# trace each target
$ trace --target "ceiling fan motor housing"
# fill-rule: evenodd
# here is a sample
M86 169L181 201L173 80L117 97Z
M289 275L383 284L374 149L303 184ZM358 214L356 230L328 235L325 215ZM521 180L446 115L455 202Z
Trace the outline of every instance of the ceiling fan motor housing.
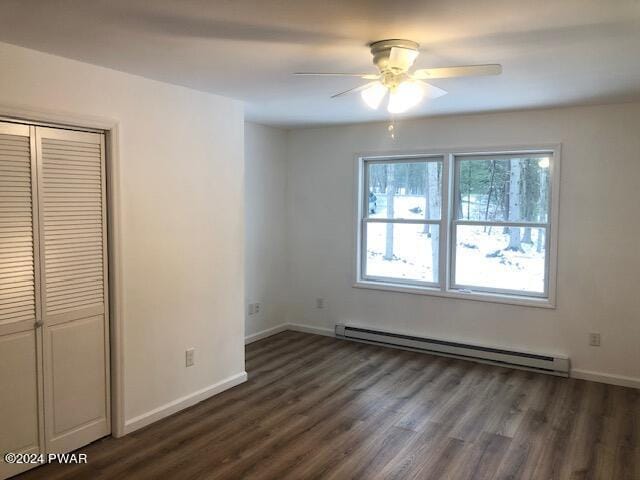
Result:
M388 39L374 42L369 45L373 58L373 62L382 74L386 72L392 71L395 73L402 73L389 66L389 60L391 49L394 47L418 51L419 44L413 41L402 39Z

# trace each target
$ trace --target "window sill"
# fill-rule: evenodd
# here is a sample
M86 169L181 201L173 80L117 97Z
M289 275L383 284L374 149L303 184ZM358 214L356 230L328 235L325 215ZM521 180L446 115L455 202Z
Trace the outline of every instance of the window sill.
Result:
M489 294L482 292L451 290L444 291L438 288L412 286L381 282L359 280L352 286L356 288L369 289L392 292L433 296L440 297L476 301L542 308L555 309L555 304L551 302L549 298L536 298L520 296L499 294Z

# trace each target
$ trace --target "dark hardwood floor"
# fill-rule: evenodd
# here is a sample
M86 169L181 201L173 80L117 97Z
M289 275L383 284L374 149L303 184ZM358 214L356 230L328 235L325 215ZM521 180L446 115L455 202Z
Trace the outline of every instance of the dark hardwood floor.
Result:
M285 332L247 346L248 382L123 438L100 440L79 451L88 454L88 465L47 465L23 474L20 479L359 479L382 478L411 479L598 479L609 480L640 479L640 390L568 379L293 332Z

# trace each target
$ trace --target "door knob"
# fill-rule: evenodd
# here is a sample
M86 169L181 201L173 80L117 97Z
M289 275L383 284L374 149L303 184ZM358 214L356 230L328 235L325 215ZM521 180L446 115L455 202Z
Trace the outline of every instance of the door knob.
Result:
M38 328L43 326L43 322L40 320L36 320L34 324L34 328Z

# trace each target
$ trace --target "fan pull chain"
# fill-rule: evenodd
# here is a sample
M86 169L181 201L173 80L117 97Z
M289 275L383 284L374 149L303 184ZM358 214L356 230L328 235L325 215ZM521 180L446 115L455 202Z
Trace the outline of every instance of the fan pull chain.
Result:
M395 140L395 121L396 120L392 119L389 124L387 128L389 135L392 140Z

